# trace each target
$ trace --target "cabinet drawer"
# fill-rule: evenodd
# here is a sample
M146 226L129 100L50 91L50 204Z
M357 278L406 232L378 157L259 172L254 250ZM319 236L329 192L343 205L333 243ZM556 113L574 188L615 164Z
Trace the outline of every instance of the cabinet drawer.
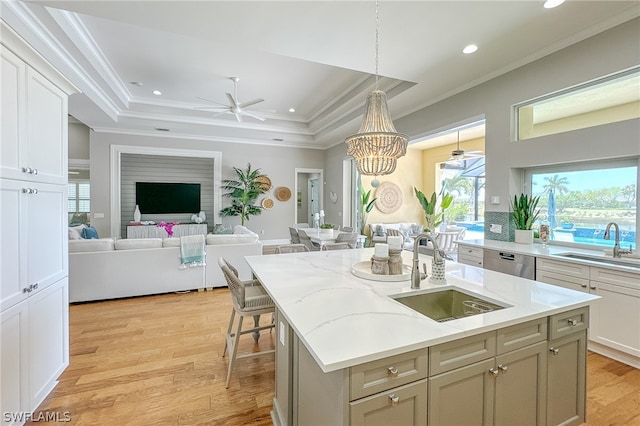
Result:
M587 330L589 323L589 307L584 307L551 316L549 320L549 338L551 340L571 334L578 331Z
M550 272L545 270L537 269L536 274L536 280L542 282L574 290L584 289L584 291L588 291L589 279L571 276L554 272Z
M606 268L591 267L590 279L593 281L632 288L640 289L640 274L615 270Z
M417 382L395 388L379 394L350 403L350 425L354 426L359 425L421 425L427 425L427 378Z
M496 354L496 332L490 332L449 342L434 346L429 349L429 375L432 376L438 374L495 356Z
M427 377L427 350L423 349L374 361L350 368L350 400L354 400L418 380L422 379Z
M536 343L547 340L547 317L520 324L517 324L497 331L497 353L500 354L518 349Z
M589 279L590 274L589 271L590 267L587 265L582 265L577 263L561 261L551 260L546 258L538 257L536 260L537 269L552 272L568 275L574 278L580 278Z
M482 259L483 257L483 248L477 247L472 247L464 245L459 245L458 248L458 255L462 255L468 257L473 257Z
M483 267L483 260L482 258L472 257L460 254L458 256L458 263L466 264L472 266Z

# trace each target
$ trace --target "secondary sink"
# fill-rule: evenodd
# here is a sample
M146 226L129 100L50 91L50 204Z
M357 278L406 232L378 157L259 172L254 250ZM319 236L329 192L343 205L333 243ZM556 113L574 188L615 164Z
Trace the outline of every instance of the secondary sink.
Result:
M621 259L617 259L604 257L594 256L584 254L569 252L564 253L559 253L555 256L565 257L563 258L582 260L599 263L605 263L605 264L622 266L640 269L640 262L636 261Z
M448 288L441 290L416 294L415 293L394 295L390 297L410 308L438 322L443 322L502 309L505 307L473 295L465 293L455 289Z

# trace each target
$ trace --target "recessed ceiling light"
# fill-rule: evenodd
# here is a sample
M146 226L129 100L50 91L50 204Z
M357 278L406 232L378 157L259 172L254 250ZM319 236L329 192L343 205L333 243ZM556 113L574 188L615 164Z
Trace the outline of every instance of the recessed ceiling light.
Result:
M289 112L292 113L294 113L296 111L295 108L289 108Z
M158 96L162 94L161 91L156 89L157 90L153 90L152 94L153 92L153 94Z
M565 2L565 0L546 0L544 3L544 8L550 9L559 6Z
M143 86L143 83L141 82L135 81L131 81L130 84L135 85L141 87Z
M466 54L471 54L477 51L478 50L478 46L474 44L469 44L471 45L467 45L463 50L463 53Z

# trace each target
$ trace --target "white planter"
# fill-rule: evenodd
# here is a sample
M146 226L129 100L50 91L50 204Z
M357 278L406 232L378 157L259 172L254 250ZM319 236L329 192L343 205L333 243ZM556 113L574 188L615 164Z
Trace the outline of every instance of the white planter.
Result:
M533 230L520 230L516 229L515 232L515 241L516 243L527 244L532 244L533 242Z
M333 231L333 229L331 228L326 229L324 228L320 228L320 233L327 234L331 234Z

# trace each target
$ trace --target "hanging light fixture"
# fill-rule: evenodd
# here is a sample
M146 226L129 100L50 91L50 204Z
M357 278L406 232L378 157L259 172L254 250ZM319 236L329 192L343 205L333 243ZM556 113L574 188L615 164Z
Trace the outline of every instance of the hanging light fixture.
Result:
M363 121L359 131L345 140L347 146L347 154L353 156L356 161L358 170L361 175L376 176L388 175L394 172L397 164L397 159L406 154L408 137L396 131L390 116L384 91L378 89L378 29L379 21L378 14L379 4L376 0L375 67L375 89L368 94L366 102Z

